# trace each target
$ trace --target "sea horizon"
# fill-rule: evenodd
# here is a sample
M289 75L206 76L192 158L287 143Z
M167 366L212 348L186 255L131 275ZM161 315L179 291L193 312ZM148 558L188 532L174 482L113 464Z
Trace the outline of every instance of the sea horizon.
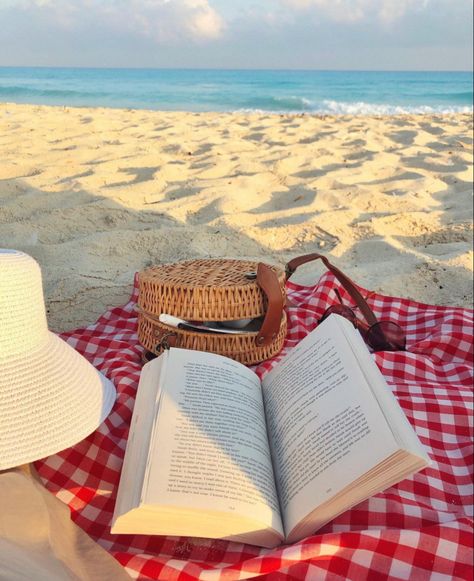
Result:
M170 67L162 66L158 67L144 66L107 66L73 65L64 66L62 65L0 65L0 69L80 69L103 70L153 70L200 71L204 70L221 71L284 71L317 72L347 72L404 73L474 73L474 69L362 69L349 69L343 68L331 69L327 68L265 67L214 67L210 66L202 67L197 66L193 67Z
M471 71L402 71L299 69L138 68L122 67L0 67L0 103L10 103L88 107L129 108L167 111L265 113L286 113L372 115L385 115L419 113L432 114L468 113L473 111L473 85Z

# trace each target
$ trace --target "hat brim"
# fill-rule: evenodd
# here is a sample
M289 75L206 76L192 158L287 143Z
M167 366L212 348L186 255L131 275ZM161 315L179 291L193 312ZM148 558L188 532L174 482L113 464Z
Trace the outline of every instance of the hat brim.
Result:
M0 352L0 471L49 456L72 446L92 433L107 417L115 401L116 393L114 385L97 370L81 355L55 334L48 332L48 340L38 349L22 357L2 361Z

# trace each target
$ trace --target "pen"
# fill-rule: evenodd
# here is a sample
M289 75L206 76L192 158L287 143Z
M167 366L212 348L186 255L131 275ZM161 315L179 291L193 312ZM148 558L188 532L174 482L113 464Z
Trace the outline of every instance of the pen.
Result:
M171 315L163 313L159 315L159 321L164 324L174 327L189 330L203 332L211 332L225 334L231 334L254 333L255 331L240 329L233 329L221 327L210 326L210 323L205 324L205 323L186 321Z

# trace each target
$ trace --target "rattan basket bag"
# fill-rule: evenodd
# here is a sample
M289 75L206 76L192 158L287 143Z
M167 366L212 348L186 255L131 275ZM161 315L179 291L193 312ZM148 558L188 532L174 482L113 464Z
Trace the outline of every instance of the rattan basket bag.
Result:
M241 260L221 259L205 259L188 261L149 268L139 273L138 326L139 341L147 351L156 355L169 346L219 353L246 364L254 364L275 356L282 348L287 329L287 321L284 309L286 276L283 270L261 263ZM219 332L211 328L203 330L193 330L189 328L177 328L159 320L163 313L190 322L211 323L231 330ZM244 329L237 328L249 320L253 322Z

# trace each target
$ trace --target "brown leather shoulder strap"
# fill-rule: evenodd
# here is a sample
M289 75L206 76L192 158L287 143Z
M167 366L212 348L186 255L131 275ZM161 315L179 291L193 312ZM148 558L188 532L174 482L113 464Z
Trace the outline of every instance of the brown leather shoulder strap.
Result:
M351 279L339 269L330 263L330 261L323 255L316 253L304 255L295 258L289 261L286 266L286 275L287 279L292 275L299 266L308 262L320 259L333 274L353 299L370 326L378 323L377 319L365 300Z
M256 338L257 346L263 346L268 345L276 338L280 328L285 299L284 289L281 288L276 272L269 266L263 263L259 263L257 270L257 282L266 295L268 302L267 309L264 321Z

